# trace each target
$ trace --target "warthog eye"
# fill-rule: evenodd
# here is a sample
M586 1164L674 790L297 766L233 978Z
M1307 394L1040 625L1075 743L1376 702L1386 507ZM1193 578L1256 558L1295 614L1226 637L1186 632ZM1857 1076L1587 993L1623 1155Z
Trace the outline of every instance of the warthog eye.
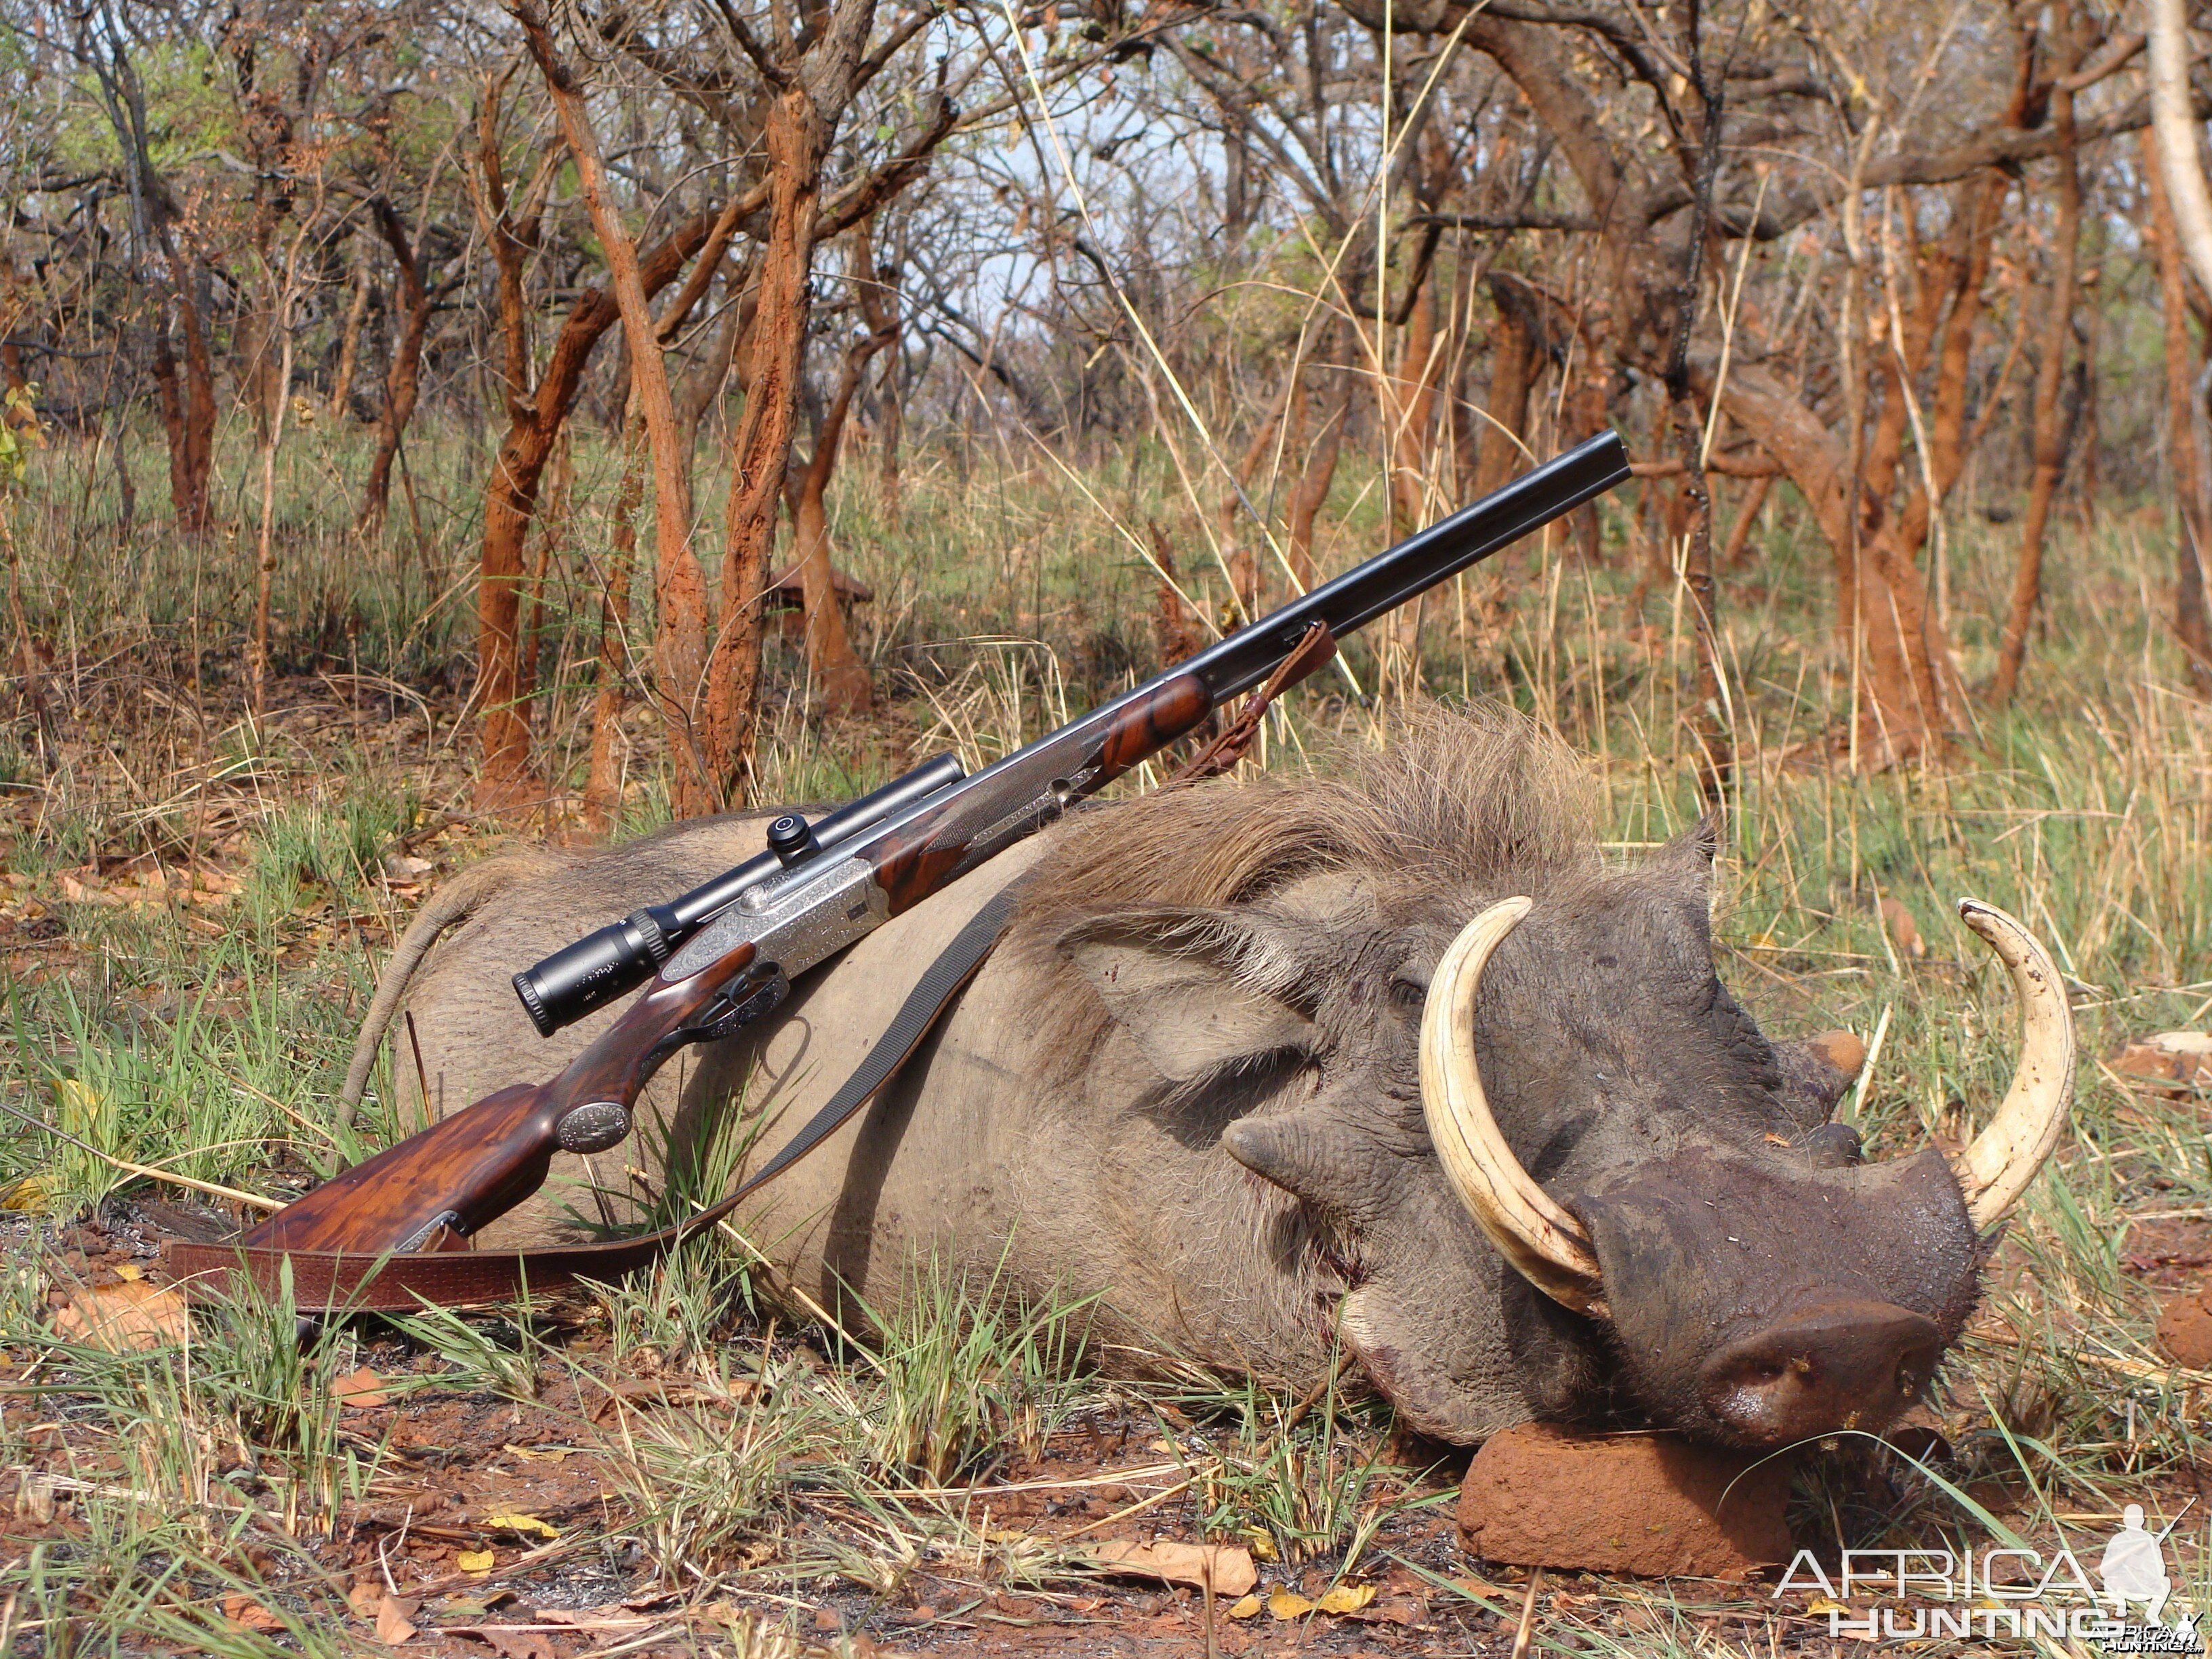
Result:
M1418 1016L1424 1008L1427 988L1404 979L1394 979L1391 982L1389 994L1393 1006L1402 1012L1407 1012Z

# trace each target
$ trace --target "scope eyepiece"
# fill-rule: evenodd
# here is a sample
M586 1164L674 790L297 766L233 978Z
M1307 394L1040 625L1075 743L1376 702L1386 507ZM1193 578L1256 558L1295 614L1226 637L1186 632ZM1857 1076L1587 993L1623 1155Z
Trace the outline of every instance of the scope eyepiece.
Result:
M549 1036L623 994L667 959L675 946L670 937L676 926L667 907L651 907L597 931L514 976L514 987L540 1036Z

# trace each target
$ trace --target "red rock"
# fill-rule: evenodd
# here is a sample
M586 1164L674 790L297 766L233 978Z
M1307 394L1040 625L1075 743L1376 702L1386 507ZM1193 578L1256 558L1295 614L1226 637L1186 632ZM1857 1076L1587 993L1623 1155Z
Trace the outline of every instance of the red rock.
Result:
M1474 1459L1462 1488L1458 1518L1470 1552L1494 1562L1644 1577L1735 1577L1790 1559L1796 1548L1784 1521L1791 1466L1790 1458L1768 1459L1703 1448L1668 1434L1583 1435L1531 1423L1493 1435Z
M2212 1308L2206 1304L2203 1287L2178 1290L2164 1304L2156 1329L2157 1340L2167 1354L2181 1366L2199 1370L2212 1369Z

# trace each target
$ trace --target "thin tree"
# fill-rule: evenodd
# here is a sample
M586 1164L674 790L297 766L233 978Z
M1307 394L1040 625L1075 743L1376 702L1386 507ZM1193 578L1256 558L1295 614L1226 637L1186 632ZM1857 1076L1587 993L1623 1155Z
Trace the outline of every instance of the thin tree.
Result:
M530 0L520 0L514 9L553 100L565 140L577 167L586 204L604 252L629 350L629 381L647 434L653 469L656 542L655 690L670 740L677 812L688 817L720 809L720 778L705 763L693 713L705 677L709 629L705 574L690 545L689 467L675 416L658 325L652 314L634 243L609 192L605 168L578 82L555 48L544 13ZM710 274L714 260L702 260Z

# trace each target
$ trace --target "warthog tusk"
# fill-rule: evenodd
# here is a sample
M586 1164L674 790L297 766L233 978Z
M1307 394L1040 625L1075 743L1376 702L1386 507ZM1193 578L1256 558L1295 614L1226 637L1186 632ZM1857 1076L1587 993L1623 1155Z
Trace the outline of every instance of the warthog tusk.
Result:
M1585 1229L1530 1176L1506 1142L1491 1111L1479 1073L1474 1042L1475 1011L1483 971L1492 951L1527 915L1532 901L1515 896L1491 905L1468 926L1443 956L1426 996L1419 1044L1421 1091L1426 1124L1443 1170L1462 1201L1507 1261L1542 1291L1571 1309L1604 1316L1600 1267Z
M1957 902L1962 921L1985 941L2008 970L2023 1011L2021 1054L2010 1087L1997 1111L1960 1159L1960 1179L1972 1221L1978 1230L1987 1231L2011 1210L2054 1150L2063 1131L2071 1097L2075 1064L2075 1033L2063 980L2046 951L2014 916L1972 897Z

